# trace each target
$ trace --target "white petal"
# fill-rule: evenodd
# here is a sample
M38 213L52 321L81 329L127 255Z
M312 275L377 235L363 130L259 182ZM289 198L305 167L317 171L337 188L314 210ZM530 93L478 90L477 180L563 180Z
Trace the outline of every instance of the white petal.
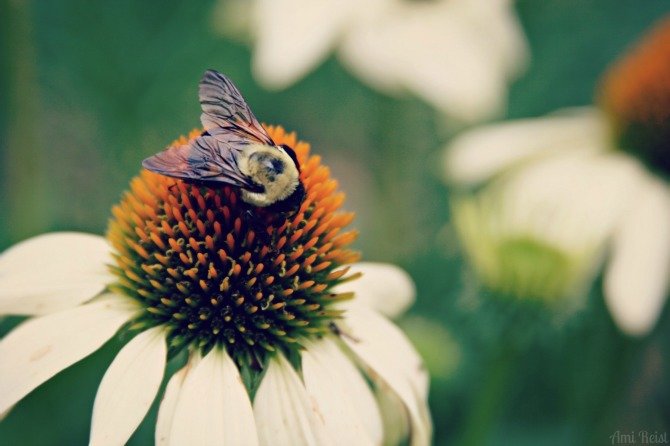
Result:
M26 321L11 332L0 341L0 413L5 411L35 388L59 372L95 351L114 335L119 328L134 315L135 307L126 299L119 296L111 295L88 304Z
M121 350L105 373L96 396L93 410L90 445L102 445L125 444L147 413L159 389L163 376L166 363L167 349L163 328L156 327L138 334Z
M420 357L401 331L382 316L371 310L360 307L348 311L343 322L339 324L343 333L342 338L351 349L360 359L370 375L380 380L391 388L401 400L407 409L410 418L411 434L411 444L415 446L430 444L432 427L426 403L428 387L428 377Z
M396 39L394 22L390 24L389 20L395 20L392 12L386 11L375 20L368 23L364 26L360 26L349 30L345 36L338 50L338 55L341 61L353 72L364 81L376 88L388 93L395 93L403 88L403 80L399 67L404 61L397 54L397 43L401 41L400 37Z
M305 350L302 354L302 370L306 389L316 403L333 438L337 438L341 444L380 445L384 437L380 413L370 388L352 362L332 339L325 338L317 341L304 343Z
M505 102L506 73L496 57L492 57L487 41L479 36L487 32L476 28L460 10L458 2L424 5L425 11L407 20L400 18L401 29L398 35L407 41L407 63L403 65L405 82L409 88L426 101L447 114L469 122L488 118L501 112Z
M631 335L644 335L652 328L658 318L667 295L670 272L670 189L661 181L650 178L625 217L614 238L612 258L606 272L604 285L606 302L615 321L623 331Z
M440 1L424 3L402 2L380 14L373 20L351 30L346 35L340 50L341 60L354 72L373 86L385 90L408 89L448 114L470 121L487 117L499 111L503 107L507 79L525 59L525 44L519 28L508 5L504 4L494 8L472 7L472 2Z
M355 293L355 299L346 303L362 304L376 310L389 317L394 318L403 314L414 302L416 294L415 286L410 276L403 269L391 264L368 262L360 262L351 266L351 273L363 273L362 277L346 283L337 288L338 292L350 291Z
M393 446L401 444L409 436L410 428L406 409L403 403L394 392L383 383L379 383L378 388L375 393L383 422L384 430L384 440L383 444L386 446Z
M93 297L102 291L113 279L104 263L112 261L110 247L103 237L89 234L61 232L42 235L28 239L10 248L0 256L0 314L46 314L73 307Z
M586 151L603 150L607 142L605 119L594 109L585 108L566 111L560 114L541 118L520 120L507 123L480 127L474 130L466 132L454 139L445 152L444 165L445 178L449 182L465 185L475 184L486 180L504 170L532 158L553 153L565 153L573 150Z
M463 243L479 273L487 282L504 287L512 286L521 294L538 294L573 296L582 296L600 269L607 244L616 226L634 198L645 173L636 159L614 152L592 154L569 152L535 161L488 185L472 199L463 200L454 206L454 219ZM506 273L495 247L512 240L533 240L558 250L567 258L570 266L563 274L553 275L541 264L525 266L519 275L513 277Z
M521 170L511 178L503 181L503 186L498 188L502 194L501 211L501 229L511 235L519 234L536 238L574 253L598 247L607 239L635 196L645 172L636 160L622 154L581 154L569 153L538 161ZM493 189L500 185L492 184Z
M464 8L464 13L468 15L471 22L470 26L477 33L480 39L485 39L485 47L490 57L499 59L497 61L502 70L509 76L515 76L527 67L529 56L529 49L521 26L515 13L514 8L509 0L468 0L460 3ZM487 32L478 32L485 29Z
M181 389L175 409L170 436L168 443L175 446L186 445L218 446L235 445L257 445L258 441L251 402L236 366L227 353L216 347L204 357L193 370L188 372Z
M330 445L334 443L334 439L329 436L325 423L324 414L319 412L315 402L311 399L298 375L291 365L282 355L278 355L270 361L267 372L263 378L255 397L254 404L254 411L261 445L276 446L309 445Z
M345 24L355 3L350 0L342 0L335 2L328 0L257 0L254 24L254 32L256 40L256 46L253 56L253 68L255 77L268 88L284 88L294 83L314 68L326 58Z
M163 398L160 404L155 431L155 444L158 446L167 446L169 442L175 411L187 373L194 368L196 362L191 358L185 366L174 374L170 379L166 387Z

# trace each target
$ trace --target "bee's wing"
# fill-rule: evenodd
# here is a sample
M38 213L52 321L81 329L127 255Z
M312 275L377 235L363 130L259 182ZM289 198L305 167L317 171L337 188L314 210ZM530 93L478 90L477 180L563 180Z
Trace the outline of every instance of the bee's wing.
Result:
M231 132L242 138L249 139L265 145L276 146L273 141L251 111L240 92L228 77L214 70L207 70L204 74L199 87L199 97L202 110L201 121L206 130L218 139L225 138L225 134Z
M183 179L225 183L252 191L263 191L262 187L255 183L252 179L241 172L237 163L237 156L247 147L250 142L230 133L226 142L221 141L211 135L204 135L196 138L183 145L171 147L159 153L144 160L142 164L144 168L163 175Z

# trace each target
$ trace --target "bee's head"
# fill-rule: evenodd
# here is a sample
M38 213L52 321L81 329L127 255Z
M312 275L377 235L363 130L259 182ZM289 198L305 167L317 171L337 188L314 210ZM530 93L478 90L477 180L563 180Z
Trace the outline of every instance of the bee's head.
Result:
M291 159L294 163L295 166L298 171L299 173L300 171L300 167L299 162L297 158L297 156L295 152L292 148L285 144L283 144L279 146L279 147L284 150L284 151Z
M284 145L279 147L260 146L255 147L246 161L245 173L265 189L261 192L252 192L243 190L242 199L246 202L255 206L265 207L288 198L299 186L299 166L295 152L289 147Z

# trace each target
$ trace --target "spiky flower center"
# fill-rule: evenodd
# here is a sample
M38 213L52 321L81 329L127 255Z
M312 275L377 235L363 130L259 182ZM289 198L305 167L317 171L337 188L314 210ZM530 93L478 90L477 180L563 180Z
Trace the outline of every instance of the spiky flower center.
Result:
M652 167L666 174L670 174L670 18L666 18L656 26L624 57L613 65L606 73L603 79L599 94L600 101L612 120L614 133L620 147L640 157Z
M146 310L136 323L147 326L163 325L167 327L170 346L175 349L190 345L205 349L221 344L240 365L263 361L268 351L295 349L302 338L324 334L329 328L329 323L341 313L331 305L351 295L331 293L332 287L343 281L348 268L342 266L357 260L357 254L345 248L356 238L354 231L342 232L342 228L351 222L353 214L338 211L345 198L317 156L309 156L309 146L279 128L267 128L277 144L286 144L294 149L302 166L301 180L307 192L306 199L295 215L263 215L240 201L238 191L230 187L203 187L144 171L132 181L130 190L113 210L108 236L116 252L116 265L113 269L119 280L113 287L140 302Z

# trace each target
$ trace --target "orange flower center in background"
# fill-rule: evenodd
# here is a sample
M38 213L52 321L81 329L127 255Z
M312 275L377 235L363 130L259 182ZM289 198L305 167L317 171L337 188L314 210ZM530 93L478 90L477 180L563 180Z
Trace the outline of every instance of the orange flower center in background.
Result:
M611 117L616 138L622 148L638 155L651 166L666 173L670 173L670 17L662 20L624 57L613 65L604 75L599 93L599 101Z
M163 325L168 329L170 346L175 350L193 344L204 351L221 344L240 365L262 364L267 354L278 349L289 351L298 347L301 338L322 335L330 329L330 322L342 313L331 305L353 296L330 291L334 286L354 276L345 277L349 267L342 266L357 260L359 255L346 247L355 240L356 232L342 230L353 220L354 214L339 211L345 197L318 156L310 156L309 144L297 141L295 133L287 133L280 127L268 127L269 134L277 144L286 144L295 150L301 167L300 179L306 190L306 197L296 215L258 220L239 199L239 191L232 187L204 187L145 171L131 181L130 189L113 209L113 217L109 225L108 237L116 252L113 270L119 279L112 288L139 301L146 309L134 326L141 327ZM189 137L196 138L201 131L193 131ZM187 140L183 137L173 144L184 144Z

